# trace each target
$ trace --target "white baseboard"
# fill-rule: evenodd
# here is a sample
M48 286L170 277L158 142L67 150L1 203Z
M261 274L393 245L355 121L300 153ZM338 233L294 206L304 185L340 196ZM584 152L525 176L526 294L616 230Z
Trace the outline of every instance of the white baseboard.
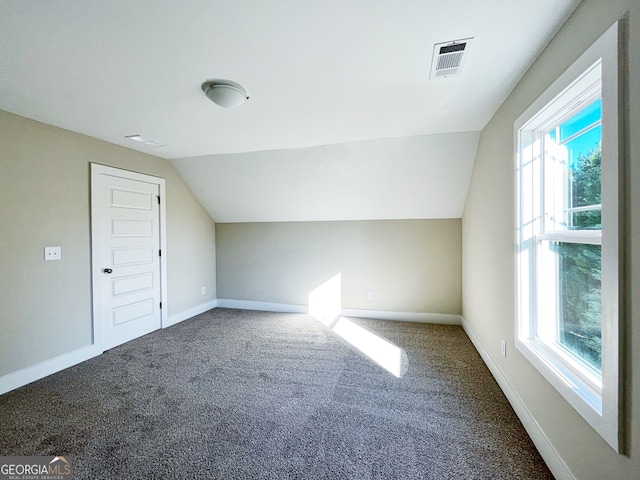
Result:
M544 460L556 479L561 480L577 480L565 463L527 407L504 374L488 352L478 336L470 325L462 319L462 326L471 341L487 366L511 405Z
M93 345L66 353L54 358L0 377L0 395L23 386L80 363L101 354L102 350Z
M225 299L218 299L217 306L223 308L264 311L288 313L308 313L308 307L303 305L284 304L267 302L252 301Z
M342 309L342 316L349 317L375 319L397 321L438 324L457 325L461 325L461 316L450 314L439 314L411 312L403 312L385 311L358 309L348 309Z
M161 326L162 328L166 328L181 322L192 317L200 314L217 307L218 305L218 300L213 300L208 302L201 304L186 310L174 315L170 315L167 322Z
M69 352L54 358L0 377L0 395L23 386L80 363L103 353L101 349L93 345ZM170 326L216 307L218 302L214 300L209 302L199 305L175 315L170 316L167 323L163 328Z
M382 311L376 310L355 309L342 308L341 315L345 317L349 317L412 322L431 323L457 325L461 325L461 316L457 315L407 312ZM308 313L308 307L305 305L299 305L240 300L218 299L218 307L224 308L291 313Z

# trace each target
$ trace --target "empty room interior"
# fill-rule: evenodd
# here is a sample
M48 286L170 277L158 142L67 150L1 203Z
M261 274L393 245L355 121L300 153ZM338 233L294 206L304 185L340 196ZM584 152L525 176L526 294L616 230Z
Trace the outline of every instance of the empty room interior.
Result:
M640 0L502 0L442 2L432 0L222 1L75 1L0 0L0 456L62 456L80 478L499 478L640 479Z

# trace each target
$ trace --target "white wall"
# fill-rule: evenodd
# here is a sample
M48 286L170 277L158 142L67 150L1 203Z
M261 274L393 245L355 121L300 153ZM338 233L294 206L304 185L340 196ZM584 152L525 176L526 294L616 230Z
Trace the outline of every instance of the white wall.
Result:
M479 132L460 133L384 139L328 145L306 148L208 156L170 160L214 220L221 223L240 222L274 222L446 218L461 218L478 142Z
M90 345L92 341L90 227L90 161L166 178L168 289L168 310L170 318L180 317L183 313L215 299L216 286L215 269L215 225L170 164L164 160L0 111L0 280L0 377ZM44 246L62 246L62 260L53 262L44 262L43 251ZM208 294L201 296L201 286L206 286Z
M526 74L482 132L463 219L463 314L467 327L476 334L480 344L531 416L527 424L547 438L551 449L558 454L555 474L580 479L623 479L640 478L640 210L640 129L640 3L636 0L612 0L608 1L584 0L567 22ZM628 303L624 344L626 351L623 361L628 452L626 456L618 455L608 445L546 381L514 347L515 307L514 284L514 121L566 68L627 10L629 30L628 96L625 109L627 120L625 135L628 167L626 172L628 213L626 275L628 283L626 298ZM508 343L508 358L501 357L500 340L505 338Z

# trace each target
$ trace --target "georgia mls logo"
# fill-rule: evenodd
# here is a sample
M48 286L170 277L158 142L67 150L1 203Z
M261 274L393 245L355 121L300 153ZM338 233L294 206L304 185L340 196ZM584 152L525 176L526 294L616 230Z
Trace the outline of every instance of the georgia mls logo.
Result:
M5 457L0 457L0 480L65 480L72 479L72 471L70 463L64 456L34 456L30 457L22 456L7 456Z
M71 474L71 469L69 463L63 456L55 456L49 463L49 469L48 474Z

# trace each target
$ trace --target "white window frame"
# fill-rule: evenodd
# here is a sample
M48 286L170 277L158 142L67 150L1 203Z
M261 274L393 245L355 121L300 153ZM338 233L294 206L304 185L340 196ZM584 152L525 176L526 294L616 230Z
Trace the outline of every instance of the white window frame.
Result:
M622 398L620 372L622 353L620 330L622 326L623 247L622 220L624 208L622 183L623 162L619 131L622 132L621 83L622 24L618 22L608 30L517 119L514 125L516 169L516 347L603 438L617 453L622 451L622 434L619 403ZM562 241L563 237L572 242L579 243L601 244L602 260L602 356L601 375L593 374L571 355L549 346L534 335L537 318L536 298L542 288L536 283L539 255L537 251L542 240ZM602 210L602 232L580 231L544 232L542 224L541 157L540 138L544 129L577 111L575 105L577 101L593 98L601 90L602 108L602 169L601 184ZM602 85L592 85L595 73ZM594 69L601 68L601 76Z

